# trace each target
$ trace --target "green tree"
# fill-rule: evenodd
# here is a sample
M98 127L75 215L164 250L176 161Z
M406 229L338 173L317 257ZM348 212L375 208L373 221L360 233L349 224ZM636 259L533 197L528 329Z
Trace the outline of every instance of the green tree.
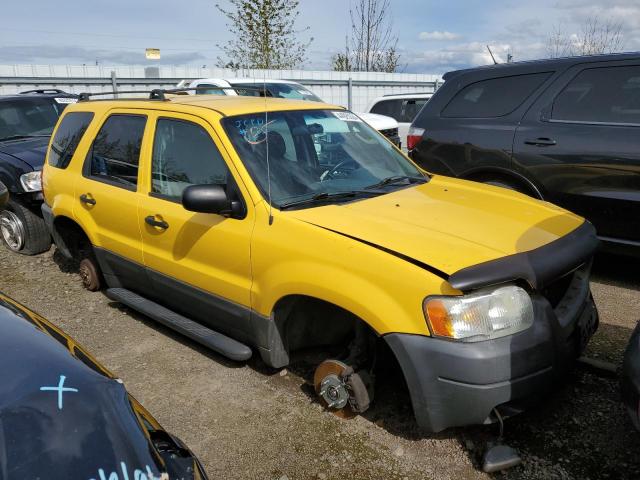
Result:
M297 31L296 23L299 12L299 0L228 0L229 6L225 8L216 3L216 8L229 19L228 28L234 37L223 45L218 45L223 51L226 58L218 58L218 66L223 67L230 65L241 68L270 69L288 69L297 67L303 64L306 58L306 51L313 38L305 42L298 41L298 35L308 31L309 26Z
M389 0L356 0L354 8L349 9L352 26L351 36L347 39L344 52L332 56L332 69L338 71L351 71L394 72L399 68L400 55L397 48L398 38L393 32Z

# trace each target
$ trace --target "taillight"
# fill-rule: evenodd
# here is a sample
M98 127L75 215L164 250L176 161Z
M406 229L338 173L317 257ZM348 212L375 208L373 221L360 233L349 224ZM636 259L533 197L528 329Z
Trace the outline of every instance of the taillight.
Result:
M421 140L425 131L426 130L422 128L412 127L409 130L407 138L407 149L410 150L414 149Z

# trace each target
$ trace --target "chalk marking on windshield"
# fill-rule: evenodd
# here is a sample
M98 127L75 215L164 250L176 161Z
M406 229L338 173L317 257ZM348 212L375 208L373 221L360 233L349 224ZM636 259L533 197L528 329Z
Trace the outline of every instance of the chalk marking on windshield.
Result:
M267 138L266 132L268 126L275 122L275 120L271 121L258 126L254 126L247 128L243 138L250 144L255 145L265 142Z
M146 472L141 469L137 469L133 470L133 476L129 477L129 470L125 462L120 462L120 467L122 472L122 476L121 478L115 470L107 474L103 468L98 468L98 477L93 477L88 480L170 480L168 473L164 472L160 473L156 478L156 476L148 465L145 466Z
M61 410L63 409L63 392L70 392L77 393L79 389L68 387L64 387L66 376L60 375L59 379L59 383L57 387L51 386L46 386L40 387L40 391L57 391L58 395L57 402L58 409Z

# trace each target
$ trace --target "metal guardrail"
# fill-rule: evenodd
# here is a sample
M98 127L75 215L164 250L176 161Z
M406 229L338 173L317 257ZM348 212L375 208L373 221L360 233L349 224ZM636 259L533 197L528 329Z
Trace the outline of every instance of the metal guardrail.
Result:
M170 85L175 85L185 78L156 78L120 78L116 77L115 72L111 72L111 77L30 77L25 76L13 77L0 77L0 85L29 86L51 85L111 87L113 94L117 94L120 86L163 87ZM353 87L405 87L430 89L435 92L442 83L436 79L435 81L408 81L386 80L332 79L289 78L289 80L308 86L339 86L347 88L348 106L351 110L353 95Z

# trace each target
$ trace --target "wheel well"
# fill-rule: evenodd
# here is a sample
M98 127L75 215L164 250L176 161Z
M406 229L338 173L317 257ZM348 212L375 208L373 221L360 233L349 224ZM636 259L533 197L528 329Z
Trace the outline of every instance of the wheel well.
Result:
M352 313L332 303L313 297L301 295L290 295L279 300L274 307L274 319L286 349L290 353L299 350L316 347L339 346L348 346L356 337L361 336L369 339L378 337L374 330L363 320Z
M527 180L517 175L496 171L482 171L478 172L474 172L470 174L461 176L465 179L480 182L484 182L488 180L494 180L501 181L507 184L512 185L522 192L535 198L541 199L542 197L538 189Z
M68 259L79 259L91 250L91 243L88 237L80 226L74 221L67 217L61 216L55 218L53 225L53 235L56 246Z

